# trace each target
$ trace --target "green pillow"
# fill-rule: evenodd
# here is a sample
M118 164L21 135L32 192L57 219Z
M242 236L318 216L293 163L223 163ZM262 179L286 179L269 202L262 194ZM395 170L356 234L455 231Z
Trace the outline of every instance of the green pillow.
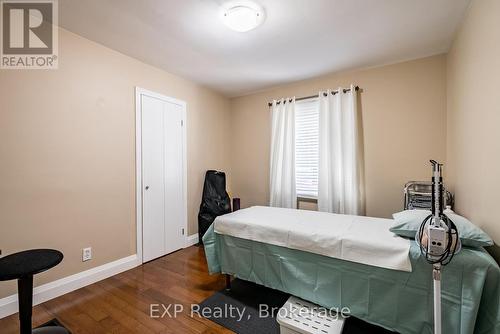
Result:
M457 214L452 211L447 209L444 213L454 222L457 227L460 238L463 246L476 247L493 246L493 242L487 234L464 217ZM402 237L415 238L415 235L424 219L431 214L430 210L407 210L393 214L393 218L395 222L394 226L390 228L390 231Z

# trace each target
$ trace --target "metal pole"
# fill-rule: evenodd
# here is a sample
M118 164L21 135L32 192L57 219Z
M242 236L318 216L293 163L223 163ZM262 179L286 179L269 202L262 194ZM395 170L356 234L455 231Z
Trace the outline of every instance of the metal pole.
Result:
M308 96L296 98L295 101L307 100L308 99L318 98L320 96L318 95L311 95L313 96ZM340 92L342 90L338 90L336 91L332 91L331 94L334 95ZM347 89L343 89L344 94L345 93L352 90L349 88L345 88ZM358 91L360 87L356 86L355 86L355 90ZM268 104L269 108L270 107L273 105L270 101ZM279 100L276 104L280 104ZM326 93L325 96L327 96ZM291 103L291 100L290 101Z
M432 211L434 218L434 226L440 226L440 220L442 213L442 206L441 202L442 198L441 196L442 192L442 165L432 159L431 161L433 167L432 184Z
M434 295L434 334L442 334L441 323L441 264L434 264L433 269L433 273Z
M20 330L21 334L32 334L32 323L33 291L33 275L29 275L18 279L18 298L19 308Z

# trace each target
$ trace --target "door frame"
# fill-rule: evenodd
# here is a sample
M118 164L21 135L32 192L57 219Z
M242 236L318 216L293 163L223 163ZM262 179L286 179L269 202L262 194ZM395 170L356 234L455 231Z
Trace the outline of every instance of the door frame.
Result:
M187 143L186 136L186 114L187 105L185 101L170 97L135 86L135 113L136 119L135 126L136 172L136 251L139 263L143 264L143 204L142 191L143 187L142 172L142 111L141 96L146 96L158 99L166 102L176 104L182 107L182 164L183 178L182 182L183 188L183 213L184 239L184 245L186 245L188 236L187 227L187 160L186 147Z

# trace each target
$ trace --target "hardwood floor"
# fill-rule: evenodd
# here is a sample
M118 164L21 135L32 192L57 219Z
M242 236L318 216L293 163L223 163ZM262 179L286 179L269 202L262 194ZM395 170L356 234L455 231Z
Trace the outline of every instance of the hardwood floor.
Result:
M160 333L164 334L171 333L234 333L204 318L190 316L190 305L200 302L225 286L225 281L222 275L208 275L204 253L201 247L193 246L150 262L141 266L33 307L33 325L37 326L50 320L56 318L75 334L80 333L92 334L107 333L119 334L126 333ZM174 304L176 303L183 305L184 311L176 317L150 318L150 304ZM0 333L10 334L19 333L17 314L0 319ZM163 314L161 306L159 310Z

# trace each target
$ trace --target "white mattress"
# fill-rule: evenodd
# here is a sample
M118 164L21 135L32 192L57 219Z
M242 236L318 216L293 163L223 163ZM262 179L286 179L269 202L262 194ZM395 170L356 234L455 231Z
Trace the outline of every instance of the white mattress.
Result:
M340 259L388 269L411 272L411 263L409 257L410 241L395 235L388 229L393 225L394 221L390 219L334 214L322 212L268 207L255 206L217 217L214 223L214 229L216 233L304 251Z

